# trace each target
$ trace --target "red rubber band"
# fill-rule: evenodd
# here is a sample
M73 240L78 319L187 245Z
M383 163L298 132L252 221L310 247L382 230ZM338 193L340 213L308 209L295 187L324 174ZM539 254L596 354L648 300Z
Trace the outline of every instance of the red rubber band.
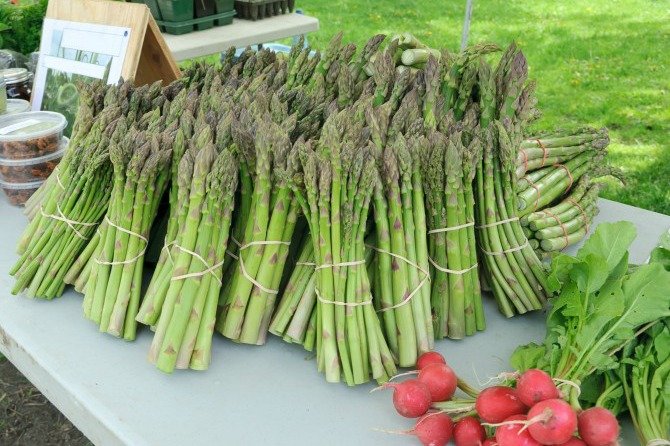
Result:
M589 229L589 225L588 218L582 206L572 198L568 198L567 201L572 204L579 209L586 228L586 232L588 233Z
M528 155L526 150L522 148L521 153L522 153L524 158L523 162L524 170L524 174L527 172L528 168Z
M563 232L565 242L565 246L560 249L563 249L569 245L568 235L567 230L564 225L560 220L555 214L548 210L544 211L553 218L558 224L561 228Z
M563 164L554 164L553 167L561 168L565 170L568 175L570 182L566 191L566 192L570 190L572 188L574 181L573 177L569 169Z
M529 183L530 187L532 187L537 192L537 196L536 200L534 204L533 211L537 210L539 204L539 200L541 196L541 191L537 185L533 182L530 180L526 178L526 179Z
M536 139L536 141L538 144L543 150L543 152L542 163L540 167L544 167L545 166L546 158L547 160L548 151L547 149L541 141L540 139Z

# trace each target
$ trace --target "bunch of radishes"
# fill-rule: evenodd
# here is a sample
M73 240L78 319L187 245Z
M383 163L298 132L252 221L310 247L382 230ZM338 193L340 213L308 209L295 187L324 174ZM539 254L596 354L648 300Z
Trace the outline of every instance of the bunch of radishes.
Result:
M550 376L542 370L531 369L518 376L515 387L495 386L482 390L473 402L471 413L462 414L455 423L446 411L429 411L434 403L448 401L454 396L458 383L457 376L439 353L431 352L422 355L417 362L417 377L403 382L390 382L381 387L394 389L393 402L398 414L410 418L419 418L414 428L406 433L414 434L425 446L444 446L453 438L456 446L555 446L616 446L619 432L619 425L614 415L604 408L596 407L582 411L577 411L561 397L561 393ZM493 434L489 439L486 427Z

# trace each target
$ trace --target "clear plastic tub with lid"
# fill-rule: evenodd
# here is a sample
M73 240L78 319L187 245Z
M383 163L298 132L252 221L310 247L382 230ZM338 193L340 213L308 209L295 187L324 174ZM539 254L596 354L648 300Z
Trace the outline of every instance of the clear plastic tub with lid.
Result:
M23 183L44 180L49 177L65 154L69 140L64 138L58 151L35 158L25 159L8 159L0 158L0 180L11 183Z
M29 198L35 193L44 182L43 180L25 183L11 183L0 180L0 187L7 197L10 203L17 206L24 205Z
M63 131L67 124L65 117L61 113L42 111L12 114L0 117L0 158L7 159L23 159L34 158L58 151L63 137Z
M21 99L7 99L7 104L5 114L14 114L18 113L29 112L31 107L29 102L25 100Z

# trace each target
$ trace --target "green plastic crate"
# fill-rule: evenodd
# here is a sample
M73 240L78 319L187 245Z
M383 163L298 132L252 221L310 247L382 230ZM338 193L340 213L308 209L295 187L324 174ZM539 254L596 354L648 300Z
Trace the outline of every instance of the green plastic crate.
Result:
M161 31L170 34L179 35L211 28L215 26L222 26L231 24L235 15L234 0L129 0L136 3L143 3L148 6Z

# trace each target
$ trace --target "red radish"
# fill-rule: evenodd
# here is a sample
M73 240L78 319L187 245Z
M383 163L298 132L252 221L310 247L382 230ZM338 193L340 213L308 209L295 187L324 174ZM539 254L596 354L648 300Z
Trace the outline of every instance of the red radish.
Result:
M578 420L578 430L580 436L588 446L608 446L616 443L619 433L619 425L614 415L608 410L601 407L593 407L580 413Z
M457 377L454 371L448 365L444 364L433 363L427 365L419 371L417 379L426 385L430 392L432 401L435 402L448 401L454 394L457 387Z
M484 422L491 423L498 423L513 415L522 414L526 414L527 408L519 399L514 389L504 386L494 386L484 389L478 396L475 403L475 408L479 416Z
M417 360L416 367L420 370L430 364L446 364L445 358L439 353L434 351L430 351L420 355Z
M518 415L513 415L504 420L503 424L496 428L495 437L498 446L541 446L541 444L533 438L527 430L522 430L526 424L525 422L527 419L526 415L516 414ZM521 421L518 423L512 423L515 421Z
M495 438L488 438L490 439L486 439L481 445L482 446L498 446L496 441Z
M577 437L572 437L571 439L564 443L559 446L587 446L587 445L584 441Z
M453 427L453 423L450 417L444 413L438 412L425 415L418 420L412 432L421 442L425 446L443 446L447 444L452 437Z
M569 404L561 399L551 399L542 401L533 406L528 413L528 430L533 438L544 445L559 445L569 440L574 434L577 427L577 417L575 412Z
M481 446L482 442L486 439L486 433L484 428L476 418L469 416L458 421L455 425L453 433L456 446Z
M415 418L425 414L430 407L432 402L430 393L425 384L415 379L411 379L406 381L398 383L385 383L382 388L394 388L393 400L393 404L400 415L410 418Z
M530 369L523 373L518 379L516 383L516 389L519 399L526 405L530 407L541 401L549 399L555 399L560 397L558 389L549 374L539 369Z

